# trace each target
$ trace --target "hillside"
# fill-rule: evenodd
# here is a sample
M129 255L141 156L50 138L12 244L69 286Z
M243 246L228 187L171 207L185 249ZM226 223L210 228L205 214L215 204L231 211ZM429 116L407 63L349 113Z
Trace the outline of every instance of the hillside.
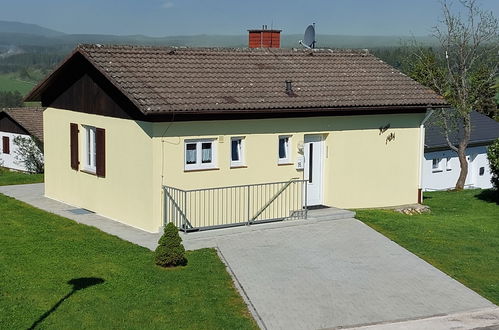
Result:
M50 29L34 24L29 24L25 23L8 21L4 21L0 20L0 33L5 33L26 34L48 37L56 37L64 35L64 33Z
M0 47L12 46L63 47L70 48L80 43L123 44L152 45L162 45L196 47L247 47L247 37L245 28L242 28L242 35L200 35L178 36L152 37L141 35L134 35L124 36L100 34L67 34L42 27L37 25L14 22L0 21ZM406 36L358 36L318 34L317 39L317 47L344 48L369 48L398 46L401 42L413 38ZM283 33L281 46L286 48L299 47L298 41L304 37L298 34L289 34ZM415 37L419 41L428 44L432 42L430 37Z

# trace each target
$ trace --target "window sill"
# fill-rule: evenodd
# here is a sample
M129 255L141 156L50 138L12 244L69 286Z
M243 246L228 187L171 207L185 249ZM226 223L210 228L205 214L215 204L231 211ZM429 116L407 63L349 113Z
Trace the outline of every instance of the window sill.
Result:
M87 174L96 176L96 172L91 170L85 169L81 169L80 172L85 173Z
M432 173L436 173L443 172L443 170L439 170L441 169L437 170L432 170Z
M220 170L220 168L216 168L215 167L211 168L206 168L190 169L184 169L184 172L194 172L207 171Z
M284 166L293 165L295 164L292 162L280 162L276 165L280 166Z
M231 165L230 168L233 169L242 168L246 168L249 166L243 165Z

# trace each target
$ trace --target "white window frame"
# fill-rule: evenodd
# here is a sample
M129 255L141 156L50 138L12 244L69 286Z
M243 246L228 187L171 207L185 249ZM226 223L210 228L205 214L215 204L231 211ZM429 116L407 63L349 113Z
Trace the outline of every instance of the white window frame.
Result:
M208 169L212 169L216 168L217 160L217 146L216 139L212 138L210 139L206 139L184 140L184 168L186 171L193 170ZM207 163L202 163L202 143L211 143L212 157L211 162ZM196 163L191 164L187 164L187 145L194 144L196 145Z
M291 154L291 140L292 136L290 135L280 135L278 139L277 153L278 159L278 164L290 164L292 163ZM281 141L281 140L286 139L288 140L285 144L285 149L284 149L286 154L284 158L281 158L279 153Z
M443 159L441 158L433 158L432 161L432 172L442 172L442 165ZM436 160L438 161L436 165L438 166L435 166L435 162Z
M235 137L231 137L230 151L230 166L233 167L240 167L245 166L245 137L239 136ZM239 160L235 161L232 158L232 151L233 153L232 145L234 141L240 141L238 150L239 156Z
M96 173L96 127L87 125L82 125L84 129L84 134L83 149L84 155L83 160L84 158L84 164L83 168L84 170L92 173Z

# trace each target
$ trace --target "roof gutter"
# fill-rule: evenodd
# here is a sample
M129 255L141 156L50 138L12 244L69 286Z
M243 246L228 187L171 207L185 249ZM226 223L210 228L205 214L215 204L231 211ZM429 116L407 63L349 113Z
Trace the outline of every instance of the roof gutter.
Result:
M355 112L355 114L370 114L370 112L399 113L407 113L414 112L421 113L428 110L428 105L389 105L385 106L361 106L339 107L307 107L285 108L265 108L243 109L234 109L214 110L210 109L177 111L175 113L176 116L207 115L222 115L245 114L258 114L281 113L323 113L346 112ZM162 111L160 112L150 112L145 114L146 117L152 118L172 115L173 111ZM446 105L438 105L438 107L446 108Z

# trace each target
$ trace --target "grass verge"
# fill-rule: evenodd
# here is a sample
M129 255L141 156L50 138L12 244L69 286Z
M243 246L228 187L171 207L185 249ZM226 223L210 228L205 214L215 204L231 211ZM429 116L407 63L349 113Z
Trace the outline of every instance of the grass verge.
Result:
M23 184L40 183L44 182L44 174L32 174L20 172L10 171L7 169L0 167L0 186L11 185Z
M458 192L439 192L425 193L425 203L431 207L432 213L410 216L387 210L357 210L357 218L381 233L496 304L499 304L499 205L492 192L488 190L467 190Z
M25 329L35 325L42 328L103 329L257 329L256 324L250 315L242 299L234 288L231 279L213 248L187 252L188 266L174 269L163 269L153 264L153 252L95 229L37 209L4 195L0 194L0 289L0 329Z

